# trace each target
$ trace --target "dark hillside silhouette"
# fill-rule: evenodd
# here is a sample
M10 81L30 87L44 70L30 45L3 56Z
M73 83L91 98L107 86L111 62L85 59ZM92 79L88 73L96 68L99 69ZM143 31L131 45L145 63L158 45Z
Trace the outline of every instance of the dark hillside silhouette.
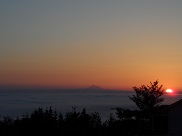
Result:
M162 86L158 86L158 81L153 82L155 83L151 83L151 86L146 86L144 85L140 87L134 87L134 91L137 93L129 98L138 106L139 110L135 110L125 109L119 107L115 108L116 112L116 117L112 114L109 115L108 119L104 122L101 121L101 117L98 112L88 113L84 107L81 111L77 111L77 107L75 106L72 107L72 111L68 112L64 115L63 115L50 107L44 109L40 107L36 109L30 114L23 115L22 117L17 117L15 120L9 117L5 117L0 120L0 136L17 136L48 135L52 135L65 136L69 135L80 136L116 136L121 135L125 136L146 135L166 135L168 131L167 125L168 127L167 115L164 111L167 106L160 106L160 103L164 100L162 97L163 93Z
M156 114L155 118L159 121L154 123L161 125L157 125L158 131L154 131L153 122L145 117L145 113L141 111L118 108L116 109L116 113L117 117L115 117L111 114L105 122L102 122L100 116L98 112L91 113L87 113L85 108L81 111L77 111L75 107L73 107L72 111L66 113L64 116L60 113L58 115L57 111L52 109L51 107L45 109L41 108L36 109L29 115L24 115L15 119L9 117L5 117L0 120L0 136L19 136L46 135L50 135L54 136L55 135L62 136L62 135L66 136L70 135L79 136L111 136L109 135L115 136L119 135L130 136L139 135L162 134L166 134L167 130L163 124L167 122L165 118L161 118L160 114Z

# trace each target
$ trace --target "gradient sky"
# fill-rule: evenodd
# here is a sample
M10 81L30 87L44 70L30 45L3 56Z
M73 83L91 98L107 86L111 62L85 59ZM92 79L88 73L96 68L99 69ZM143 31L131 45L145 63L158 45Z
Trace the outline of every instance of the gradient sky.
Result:
M164 88L171 88L175 90L182 89L182 31L182 0L100 0L9 0L1 0L0 5L0 85L32 86L53 87L87 87L93 84L101 86L110 89L132 89L133 86L139 86L143 84L147 84L151 81L159 80L159 83L164 85Z

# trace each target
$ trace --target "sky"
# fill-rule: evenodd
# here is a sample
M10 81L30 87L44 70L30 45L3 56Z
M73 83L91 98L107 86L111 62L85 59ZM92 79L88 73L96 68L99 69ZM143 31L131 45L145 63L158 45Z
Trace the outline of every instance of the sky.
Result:
M98 85L104 88L111 89L121 89L130 90L134 86L138 86L158 80L165 88L170 88L176 90L182 90L182 52L182 26L182 0L111 0L24 0L1 0L0 5L0 86L24 86L47 87L74 88L87 87L91 85Z

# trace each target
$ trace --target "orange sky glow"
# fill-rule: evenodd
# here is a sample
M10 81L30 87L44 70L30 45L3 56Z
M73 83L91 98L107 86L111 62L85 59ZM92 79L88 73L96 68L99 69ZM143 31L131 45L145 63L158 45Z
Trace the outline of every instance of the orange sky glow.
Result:
M0 13L2 22L0 26L1 30L0 45L0 86L8 85L29 86L55 87L66 88L78 88L87 87L94 84L107 89L132 90L132 86L139 86L143 84L148 84L158 79L159 83L163 85L165 89L170 88L176 90L182 90L181 82L182 80L182 41L181 37L182 33L182 19L181 8L182 2L176 1L173 3L169 1L163 1L163 3L156 1L145 2L141 0L140 2L114 1L116 2L78 2L49 2L42 4L36 1L18 2L10 4L3 2L0 7L3 7Z

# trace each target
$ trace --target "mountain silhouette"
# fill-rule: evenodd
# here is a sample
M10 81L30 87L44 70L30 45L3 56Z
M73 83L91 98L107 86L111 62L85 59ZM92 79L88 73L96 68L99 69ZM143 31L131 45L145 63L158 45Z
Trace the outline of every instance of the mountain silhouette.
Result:
M103 88L99 86L95 85L92 85L86 89L91 90L99 90L97 91L102 90L103 90Z

